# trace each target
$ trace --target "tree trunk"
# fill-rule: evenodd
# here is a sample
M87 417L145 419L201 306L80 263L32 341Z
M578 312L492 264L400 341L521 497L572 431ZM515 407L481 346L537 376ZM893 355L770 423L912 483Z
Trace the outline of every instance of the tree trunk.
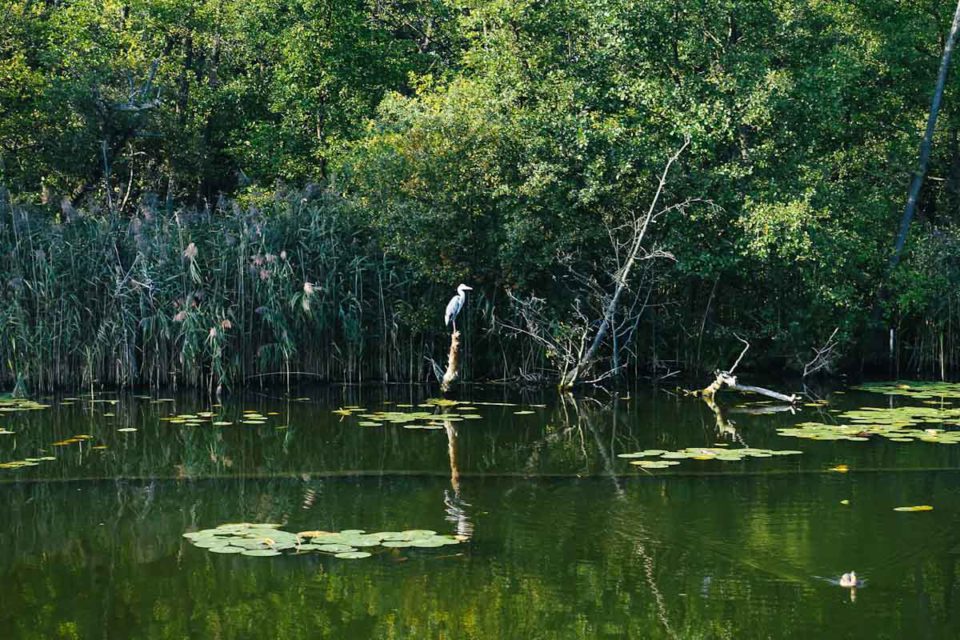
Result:
M932 141L941 104L950 61L960 25L960 2L958 2L949 34L944 49L926 127L925 134L920 147L918 165L910 186L907 202L902 215L893 253L890 258L888 268L888 278L899 263L925 176L932 148Z

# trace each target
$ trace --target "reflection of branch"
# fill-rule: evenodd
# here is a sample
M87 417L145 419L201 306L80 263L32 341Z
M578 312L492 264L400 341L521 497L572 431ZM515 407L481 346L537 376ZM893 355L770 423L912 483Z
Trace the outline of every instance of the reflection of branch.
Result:
M609 454L601 441L593 420L587 419L581 411L576 399L572 394L567 393L560 395L564 402L570 402L577 414L578 426L585 422L589 430L594 437L598 449L604 462L606 473L610 478L614 485L618 497L622 498L625 494Z
M638 555L643 559L644 571L648 585L655 599L657 607L657 616L669 636L673 638L677 638L671 627L667 615L666 605L663 596L656 583L653 558L647 552L642 542L636 542L636 548Z
M715 416L717 430L721 436L727 436L745 446L748 446L739 434L733 422L726 419L723 409L716 403L713 396L704 394L703 399Z

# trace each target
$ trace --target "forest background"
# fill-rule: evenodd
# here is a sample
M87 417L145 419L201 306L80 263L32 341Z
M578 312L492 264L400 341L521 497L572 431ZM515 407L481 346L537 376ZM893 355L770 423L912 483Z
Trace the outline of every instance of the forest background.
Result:
M294 376L350 381L431 379L449 338L441 312L460 281L474 286L462 317L465 379L555 380L570 354L595 338L617 282L626 292L589 374L612 380L702 372L729 365L747 339L753 346L743 367L799 372L827 344L822 372L885 370L943 377L958 369L960 281L960 109L956 67L950 70L928 173L902 260L892 274L887 269L955 6L935 0L330 0L0 0L0 379L26 390L97 384L177 384L230 387ZM653 204L634 269L623 278L624 250Z

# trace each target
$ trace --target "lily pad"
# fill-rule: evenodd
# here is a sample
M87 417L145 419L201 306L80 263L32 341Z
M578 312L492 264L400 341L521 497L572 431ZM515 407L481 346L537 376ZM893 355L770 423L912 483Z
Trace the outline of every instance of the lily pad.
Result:
M242 553L246 550L240 547L232 546L226 545L228 546L215 546L208 549L211 552L221 554L233 554Z
M440 540L434 537L425 538L417 539L411 541L411 545L415 547L429 548L436 547L444 546L446 543L442 540Z
M429 537L436 535L437 532L432 530L415 530L407 530L402 532L406 539L411 540L428 538Z
M318 546L318 550L325 552L332 553L342 553L356 551L356 548L349 545L343 544L323 544Z
M347 552L337 553L334 557L342 559L361 559L371 557L372 553L361 551L351 551Z
M271 549L245 549L241 551L241 554L245 556L262 557L270 557L274 556L281 555L280 551L278 551Z
M800 455L802 451L792 450L780 450L762 449L745 447L737 449L732 449L725 446L713 447L692 447L675 451L669 451L658 449L650 449L632 453L618 454L618 457L628 459L632 465L647 469L664 468L678 464L680 460L690 459L700 461L736 462L749 457L756 458L769 458L775 456ZM644 460L640 458L655 458Z
M631 464L646 469L661 469L680 464L679 462L670 460L638 460L634 461L631 461Z

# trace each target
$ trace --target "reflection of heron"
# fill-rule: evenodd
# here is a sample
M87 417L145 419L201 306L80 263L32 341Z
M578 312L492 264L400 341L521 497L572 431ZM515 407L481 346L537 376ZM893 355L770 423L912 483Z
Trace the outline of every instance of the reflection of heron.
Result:
M466 292L473 288L461 283L457 289L457 294L449 301L445 311L445 325L449 326L453 322L453 331L456 331L455 319L465 303L466 299Z

